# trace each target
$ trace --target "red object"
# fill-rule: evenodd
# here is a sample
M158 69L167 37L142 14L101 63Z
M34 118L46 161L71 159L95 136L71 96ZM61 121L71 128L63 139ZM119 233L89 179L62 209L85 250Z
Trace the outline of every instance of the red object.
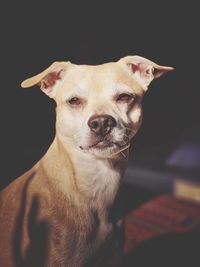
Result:
M139 244L144 241L163 234L170 233L183 233L189 231L193 229L200 229L200 205L191 203L174 197L170 195L163 195L154 198L148 202L144 203L138 208L127 215L125 221L125 253L129 253Z

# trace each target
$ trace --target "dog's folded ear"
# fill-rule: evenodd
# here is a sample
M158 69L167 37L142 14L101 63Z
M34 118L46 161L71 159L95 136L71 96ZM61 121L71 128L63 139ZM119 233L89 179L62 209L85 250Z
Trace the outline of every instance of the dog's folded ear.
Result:
M56 89L58 84L62 79L66 70L71 63L69 61L67 62L55 62L52 64L46 69L40 73L34 76L27 79L21 83L21 85L24 89L25 88L31 87L35 85L39 85L42 91L50 97L52 98L54 97L56 93Z
M157 64L143 57L137 56L128 56L119 60L120 63L125 64L125 66L133 77L138 81L145 91L146 89L147 91L148 86L152 80L158 78L165 73L166 73L174 69L173 67L163 66Z

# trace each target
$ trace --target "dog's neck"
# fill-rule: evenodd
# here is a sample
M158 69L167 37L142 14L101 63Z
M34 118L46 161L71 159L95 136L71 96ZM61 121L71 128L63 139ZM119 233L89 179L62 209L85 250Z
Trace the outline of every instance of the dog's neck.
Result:
M64 193L69 199L78 205L83 201L87 205L94 206L94 208L105 210L112 206L126 166L127 160L126 158L120 157L116 159L100 159L82 151L62 143L56 136L48 151L41 161L42 166L49 179L59 191Z

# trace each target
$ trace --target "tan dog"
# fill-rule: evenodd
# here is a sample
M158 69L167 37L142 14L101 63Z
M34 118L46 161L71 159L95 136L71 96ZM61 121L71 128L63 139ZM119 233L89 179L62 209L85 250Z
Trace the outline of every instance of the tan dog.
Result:
M42 90L57 103L56 135L54 141L45 155L33 168L17 179L1 192L0 199L0 267L23 267L28 266L37 267L46 266L50 267L63 266L75 267L84 266L117 266L117 261L115 255L121 255L115 250L123 248L120 242L120 223L112 220L110 213L126 166L129 149L130 140L137 132L141 123L142 115L141 106L142 98L150 82L164 73L170 71L171 67L160 66L144 58L137 56L128 56L116 62L96 66L76 65L69 62L55 62L43 72L23 82L21 87L28 87L40 84Z

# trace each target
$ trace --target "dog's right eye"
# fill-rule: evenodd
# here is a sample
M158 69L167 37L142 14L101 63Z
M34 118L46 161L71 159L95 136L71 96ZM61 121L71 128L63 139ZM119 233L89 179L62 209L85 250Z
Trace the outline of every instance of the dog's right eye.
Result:
M76 97L74 97L70 99L69 98L68 103L72 106L78 106L82 103L80 98Z

